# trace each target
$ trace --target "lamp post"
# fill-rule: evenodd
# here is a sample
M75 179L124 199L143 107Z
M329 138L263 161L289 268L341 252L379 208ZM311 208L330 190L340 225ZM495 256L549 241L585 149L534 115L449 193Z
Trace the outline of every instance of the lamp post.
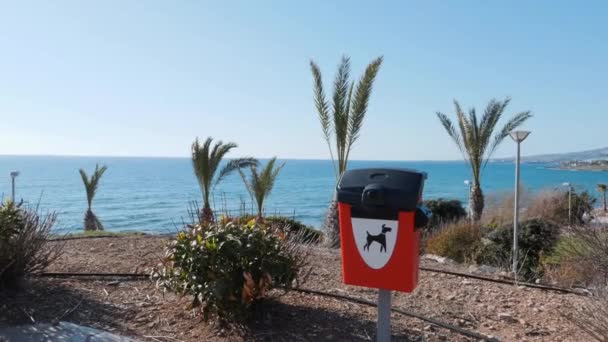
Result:
M530 133L529 131L512 131L510 134L511 138L516 142L517 146L517 151L515 173L514 207L513 237L513 260L512 269L515 280L517 280L518 260L518 230L519 208L519 197L520 175L520 144L527 138Z
M11 199L14 204L15 201L15 180L18 175L19 177L20 172L18 171L12 171L10 174L12 182L12 194Z
M565 182L561 185L568 188L568 219L569 225L572 225L572 217L571 213L572 209L571 203L572 195L572 187L571 183L567 182Z
M471 221L472 224L473 222L473 218L471 204L471 192L472 182L469 180L464 180L464 183L467 187L468 185L468 211L467 209L469 218Z

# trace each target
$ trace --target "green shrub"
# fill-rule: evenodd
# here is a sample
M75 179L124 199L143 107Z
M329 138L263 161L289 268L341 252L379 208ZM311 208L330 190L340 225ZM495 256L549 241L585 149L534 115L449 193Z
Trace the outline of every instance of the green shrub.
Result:
M542 255L550 253L556 244L559 236L559 228L552 222L539 219L531 219L521 223L518 228L518 247L519 265L520 269L519 274L526 279L530 279L537 276L542 273L542 267L540 267L540 260ZM512 258L513 234L513 226L507 224L493 230L487 234L485 242L476 257L476 262L503 267L511 263Z
M552 282L558 283L565 286L582 286L587 287L594 281L599 274L593 262L587 262L592 253L587 253L589 245L586 242L574 235L561 236L557 242L551 253L546 255L541 258L541 263L544 273L545 278Z
M425 242L425 248L426 252L450 258L458 262L467 262L472 260L480 247L483 234L480 227L473 225L468 221L461 221L453 223L447 224L443 226L429 237Z
M306 255L301 253L296 244L291 243L284 233L261 224L253 220L246 224L221 221L207 225L195 225L183 232L180 232L170 246L162 268L155 273L161 286L184 295L192 295L194 306L202 305L203 318L208 319L210 314L215 314L221 320L240 321L248 317L251 304L264 297L271 288L278 286L289 288L297 277L299 271L305 262Z
M18 288L25 276L43 271L49 265L61 255L63 244L54 242L51 246L46 243L56 219L56 214L49 214L41 217L35 210L25 209L10 201L0 204L0 288Z
M220 221L224 223L230 222L234 222L238 224L245 224L253 220L255 220L269 226L274 229L277 229L289 235L298 241L305 243L317 244L321 242L324 234L322 232L295 219L284 216L268 216L260 220L255 215L247 214L236 217L221 216Z
M424 205L432 212L432 216L427 226L431 229L439 226L443 223L449 223L457 221L467 216L467 213L459 200L449 200L440 198L438 199L428 200L424 201Z

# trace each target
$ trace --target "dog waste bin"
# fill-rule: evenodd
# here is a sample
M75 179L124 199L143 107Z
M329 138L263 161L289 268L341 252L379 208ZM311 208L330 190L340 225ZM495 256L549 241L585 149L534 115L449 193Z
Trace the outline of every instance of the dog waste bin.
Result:
M412 292L416 287L418 279L420 231L416 228L424 226L428 220L428 212L420 206L426 173L411 170L397 169L358 169L345 172L341 178L337 187L341 241L343 280L346 284L406 292Z

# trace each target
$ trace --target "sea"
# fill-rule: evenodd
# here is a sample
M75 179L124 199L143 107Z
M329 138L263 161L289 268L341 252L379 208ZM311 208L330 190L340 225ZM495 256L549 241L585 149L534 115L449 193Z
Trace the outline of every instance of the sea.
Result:
M11 196L11 171L19 171L19 176L15 180L16 199L24 201L26 206L35 207L42 213L57 212L58 218L55 230L59 232L81 232L86 208L86 195L78 169L83 168L90 174L97 163L107 165L108 169L101 179L98 191L93 203L93 209L108 231L141 231L149 233L169 233L174 232L190 221L189 209L201 206L202 194L193 172L190 159L184 158L23 156L0 156L0 194L4 199ZM336 180L331 160L294 160L281 160L285 164L266 203L266 213L290 216L319 229L336 185ZM466 207L468 197L468 186L463 182L470 177L470 172L464 161L351 161L348 168L408 168L426 172L428 176L424 189L424 199L444 198L462 200ZM541 164L521 164L521 185L530 193L546 190L561 189L565 191L564 182L570 182L577 190L588 190L595 196L600 195L596 190L597 183L608 183L608 172L560 170ZM234 214L254 212L252 202L239 174L232 174L215 188L212 205L218 213ZM506 162L489 162L482 173L482 187L487 196L506 194L514 188L514 164Z

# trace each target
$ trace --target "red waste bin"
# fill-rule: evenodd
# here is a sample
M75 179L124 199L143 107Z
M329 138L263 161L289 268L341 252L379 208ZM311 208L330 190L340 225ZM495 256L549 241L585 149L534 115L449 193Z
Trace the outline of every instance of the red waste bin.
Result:
M428 214L418 206L426 177L425 173L409 170L381 169L362 169L348 171L343 175L337 188L338 195L342 258L343 280L346 284L406 292L413 292L418 281L420 232L417 228L426 224Z

